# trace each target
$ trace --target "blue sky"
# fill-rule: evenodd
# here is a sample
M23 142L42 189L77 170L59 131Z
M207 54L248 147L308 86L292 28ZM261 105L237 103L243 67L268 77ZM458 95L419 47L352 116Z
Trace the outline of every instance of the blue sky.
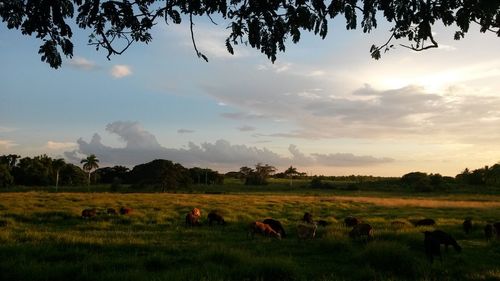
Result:
M326 40L304 33L298 45L288 44L286 53L281 53L274 65L258 51L244 46L237 47L233 57L224 48L225 31L222 24L215 26L200 20L195 29L198 48L209 57L208 64L195 56L186 21L179 26L159 24L154 31L150 45L135 44L121 56L114 56L108 62L105 52L86 45L87 31L75 31L73 60L66 59L61 69L55 70L41 62L37 53L39 42L34 38L23 36L0 25L0 154L16 153L26 157L44 153L76 162L87 154L95 153L103 165L133 165L159 158L171 159L187 166L203 166L225 171L260 162L274 165L281 169L291 165L309 173L334 175L363 174L398 176L411 171L436 172L452 176L466 167L476 168L500 161L500 60L494 55L500 47L500 40L492 34L482 34L473 30L461 41L452 40L454 29L436 26L435 34L441 48L418 53L399 47L387 53L378 61L371 59L368 51L371 45L385 42L389 34L383 23L374 33L368 35L358 31L345 31L342 22L332 22Z

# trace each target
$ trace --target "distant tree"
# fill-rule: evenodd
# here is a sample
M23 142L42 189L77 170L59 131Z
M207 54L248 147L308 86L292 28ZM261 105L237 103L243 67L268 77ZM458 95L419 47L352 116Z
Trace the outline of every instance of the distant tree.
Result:
M273 174L276 170L277 169L273 166L272 166L265 164L266 165L259 163L255 166L255 170L247 167L242 167L240 170L245 177L245 184L248 185L265 185L268 183L267 180L269 176Z
M160 1L148 0L125 1L103 0L99 1L67 0L50 1L32 0L6 0L0 2L0 17L8 29L20 29L23 35L35 36L43 41L38 51L42 61L49 63L51 67L58 68L62 63L61 53L68 57L73 57L72 28L90 29L89 45L107 51L107 57L122 54L135 42L149 43L152 39L151 29L160 22L179 24L184 20L189 20L190 33L196 55L208 61L207 57L199 51L195 42L194 21L197 17L208 17L211 21L213 16L222 18L224 27L229 33L225 41L227 52L234 54L233 45L245 44L259 50L274 62L279 51L284 52L289 42L298 43L304 31L311 32L323 38L327 37L329 22L342 17L346 20L345 29L353 30L360 26L365 34L377 28L379 20L385 20L384 28L389 30L387 42L379 46L373 45L370 50L372 58L379 59L381 54L395 47L394 40L405 39L410 42L398 45L412 50L419 51L439 47L432 28L437 23L447 26L454 26L456 40L462 39L470 29L471 24L477 24L481 32L491 31L500 36L500 0L469 0L465 1L451 0L430 1L420 0L350 0L346 1L334 0L329 1L313 0L278 0L258 1L236 0L189 1L183 0ZM73 24L69 23L70 19L76 19Z
M90 185L91 179L91 171L98 168L99 167L98 163L100 162L94 154L91 154L91 155L84 159L82 159L80 163L84 164L83 165L83 170L87 172L88 174L88 185Z
M242 173L238 171L231 171L226 173L225 172L224 177L238 179L242 179L243 177Z
M430 184L431 185L435 187L438 187L442 185L444 181L443 176L438 173L434 174L430 174L429 176L429 180Z
M469 177L469 184L476 185L485 185L488 172L489 168L487 165L485 168L476 169L473 171L472 172Z
M487 165L486 167L478 169L473 170L472 172L467 168L461 173L456 176L457 181L470 185L485 185L486 183L489 172L489 168Z
M52 184L51 175L52 167L51 165L52 159L45 155L37 156L33 158L27 157L21 158L14 168L12 170L12 176L14 177L15 183L19 185L34 186L46 186Z
M242 177L242 179L246 179L249 175L255 172L252 168L245 166L243 167L241 167L239 173L240 171L240 173Z
M426 173L420 172L412 172L407 174L406 174L401 178L401 182L404 184L413 188L417 191L421 191L424 192L428 191L432 191L432 187L430 178Z
M267 178L268 177L273 174L276 170L277 169L273 166L266 164L258 163L255 167L255 171L260 175Z
M98 182L106 184L119 183L124 183L127 179L130 169L124 166L116 165L117 166L110 167L106 167L97 169L94 173L98 179Z
M295 167L290 166L287 170L284 171L284 173L290 180L290 186L293 186L293 178L301 174L302 173L299 173Z
M456 175L455 178L458 182L464 183L468 183L469 178L470 174L470 172L468 168L465 168L461 173Z
M40 162L47 170L49 177L52 175L53 166L52 165L53 159L45 154L42 155L33 157L35 158L34 159Z
M60 158L58 159L56 159L52 160L52 167L55 172L56 172L56 178L55 182L56 192L58 191L59 177L61 168L63 168L66 164L64 160L65 159Z
M80 168L81 167L69 163L65 165L60 169L60 184L66 186L80 186L86 183L87 183L87 173Z
M323 187L323 183L320 177L314 176L311 180L309 184L310 187L313 188L321 188Z
M205 168L194 167L189 169L189 170L191 177L192 182L196 184L222 184L224 180L224 176L220 174L216 171L206 168Z
M487 171L486 178L486 184L494 186L500 186L500 164L495 164Z
M7 155L1 155L0 158L0 187L6 187L11 185L14 184L14 178L12 174L12 171L16 165L16 163L17 159L21 157L18 155L11 154Z
M335 186L332 182L332 181L331 177L329 180L327 177L323 176L313 176L310 182L309 183L309 187L314 188L333 189L335 188Z
M16 166L17 160L17 159L21 158L21 156L13 154L8 154L10 155L1 155L0 158L0 164L4 164L8 167L10 171Z
M13 184L14 182L14 180L13 176L12 176L9 168L8 165L1 163L0 164L0 187L2 187L4 188L9 186Z
M132 184L133 184L137 187L141 186L148 185L158 188L162 191L170 190L174 190L180 187L187 187L191 182L191 177L188 169L177 163L173 163L172 161L162 159L158 159L144 164L136 165L130 172L129 178Z

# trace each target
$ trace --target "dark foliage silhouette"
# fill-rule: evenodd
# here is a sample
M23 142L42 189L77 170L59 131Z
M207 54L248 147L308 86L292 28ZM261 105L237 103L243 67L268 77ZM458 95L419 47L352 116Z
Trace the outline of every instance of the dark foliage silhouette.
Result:
M73 32L70 21L74 20L78 29L90 29L89 44L97 48L106 50L108 59L113 55L121 55L135 42L149 43L152 39L151 30L153 26L163 21L168 24L178 24L188 19L194 50L197 56L207 61L209 59L197 48L194 31L194 21L200 17L207 17L213 21L215 17L222 20L229 33L225 42L228 52L234 54L233 45L246 44L260 51L274 62L278 52L284 52L288 41L299 43L303 31L312 32L322 38L326 38L328 31L328 23L339 17L344 17L346 30L354 30L360 26L365 34L378 27L378 20L384 18L389 24L388 41L379 45L372 45L370 49L371 56L376 59L380 58L381 54L395 47L393 40L406 39L409 43L398 45L417 51L438 47L438 43L433 34L433 26L438 23L454 27L456 40L463 38L470 28L471 24L478 24L481 32L490 31L500 35L500 2L484 0L476 1L459 1L453 0L431 1L383 0L363 1L359 0L337 1L305 0L301 1L289 0L252 1L240 0L215 0L211 1L189 0L156 1L152 0L119 1L65 0L52 1L44 0L7 0L0 2L0 17L9 29L20 29L22 34L36 37L43 41L38 51L42 60L54 68L60 67L62 63L61 52L64 56L72 57L74 48L72 40Z

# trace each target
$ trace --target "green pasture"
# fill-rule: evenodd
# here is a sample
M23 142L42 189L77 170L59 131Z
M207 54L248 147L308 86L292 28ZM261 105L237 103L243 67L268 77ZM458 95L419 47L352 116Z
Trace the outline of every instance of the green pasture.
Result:
M225 194L183 193L102 193L0 192L0 280L132 280L136 281L147 280L500 280L500 243L496 241L487 242L483 236L483 227L488 222L500 220L500 196L483 196L463 195L459 197L427 196L415 199L407 198L399 202L395 196L383 198L369 193L348 197L338 194L243 193ZM443 249L443 261L431 263L425 258L422 231L433 228L407 226L402 228L392 228L390 222L396 220L406 220L432 217L438 222L436 227L452 234L463 248L461 253ZM253 239L247 238L247 225L254 220L261 220L270 217L281 220L289 236L281 240L258 236ZM375 228L375 240L368 243L362 240L353 241L347 237L349 230L342 225L342 219L349 215L355 215ZM322 219L332 223L325 228L319 228L316 239L299 240L294 229L305 211L312 213L315 219ZM81 219L82 209L94 207L103 210L111 207L117 209L122 206L133 208L133 212L126 216L101 214L92 219ZM201 208L204 225L199 227L185 227L184 216L193 207ZM223 213L228 225L208 227L205 215L213 209ZM462 220L468 216L472 217L475 227L471 234L465 235L462 230Z

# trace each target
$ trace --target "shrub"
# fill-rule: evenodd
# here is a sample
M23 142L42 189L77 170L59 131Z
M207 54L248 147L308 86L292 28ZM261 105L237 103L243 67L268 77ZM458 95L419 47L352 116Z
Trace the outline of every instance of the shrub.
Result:
M309 186L312 188L321 188L323 184L320 178L315 176L310 182Z
M432 191L433 186L431 184L431 180L429 176L425 173L421 172L413 172L406 174L401 178L401 182L406 185L420 192L425 192Z
M311 188L319 188L332 189L336 187L330 182L323 182L321 178L321 177L314 176L310 182L309 185Z

